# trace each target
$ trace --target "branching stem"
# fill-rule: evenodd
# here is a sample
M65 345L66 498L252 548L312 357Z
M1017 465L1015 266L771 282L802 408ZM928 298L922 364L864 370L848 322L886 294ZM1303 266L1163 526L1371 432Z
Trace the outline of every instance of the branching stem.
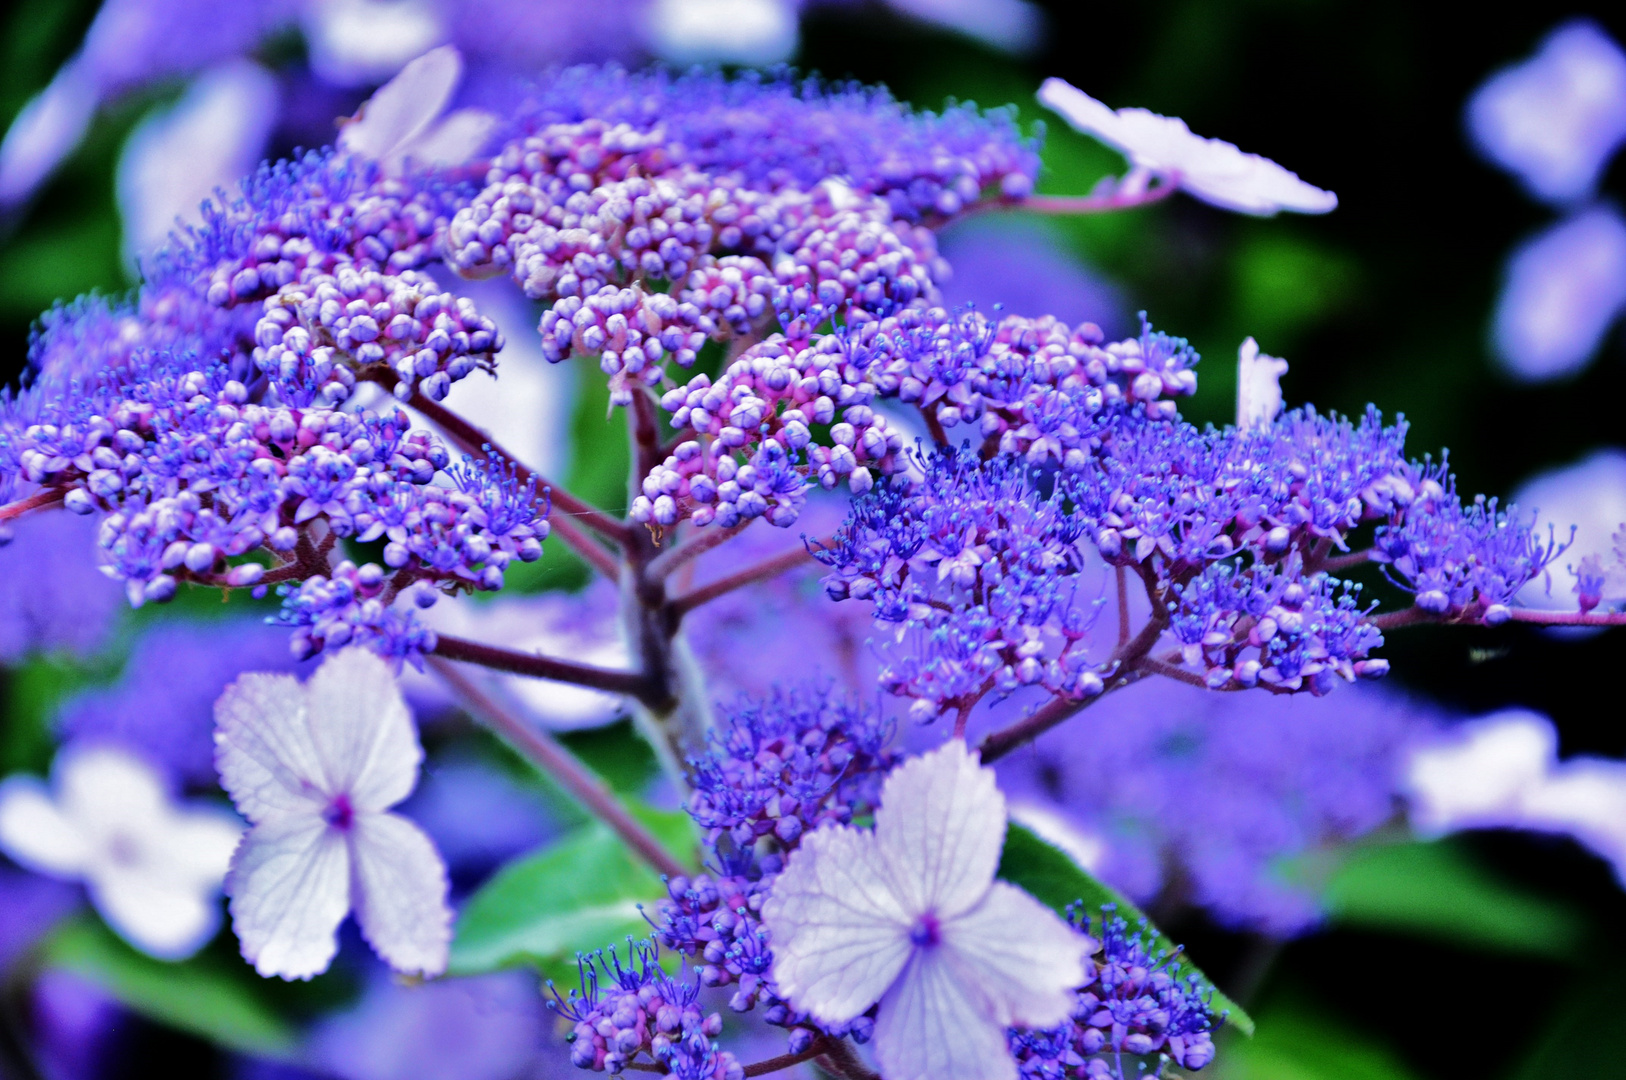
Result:
M775 576L812 560L810 549L792 549L709 583L673 600L670 605L680 618L692 610L737 589Z
M14 519L34 510L59 505L65 497L64 489L48 488L40 491L22 500L0 507L0 523Z

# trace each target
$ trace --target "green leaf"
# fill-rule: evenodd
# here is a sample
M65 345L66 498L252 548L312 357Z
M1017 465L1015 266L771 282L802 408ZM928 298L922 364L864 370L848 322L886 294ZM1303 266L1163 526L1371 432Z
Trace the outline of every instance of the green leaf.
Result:
M603 823L593 822L540 852L509 863L470 899L457 923L448 972L465 976L527 964L568 985L574 983L576 954L620 942L625 936L646 937L651 929L640 913L639 905L651 906L664 892L660 877L639 860ZM695 850L696 836L691 820L683 812L663 812L635 806L632 811L673 851L687 853Z
M1417 1080L1417 1075L1383 1044L1300 1004L1287 1004L1278 993L1260 1012L1260 1035L1250 1040L1230 1040L1221 1047L1213 1069L1216 1080Z
M1394 843L1359 848L1334 871L1324 890L1323 903L1334 922L1340 925L1411 933L1483 948L1555 958L1575 957L1588 935L1584 919L1566 904L1516 888L1485 871L1459 846L1448 841L1422 843Z
M165 963L135 951L99 922L87 918L70 921L53 935L45 948L46 965L74 973L92 982L138 1014L229 1048L253 1054L276 1056L290 1053L296 1045L296 1033L259 998L242 975L250 969L233 970L203 955L180 963Z
M1012 822L1008 826L998 871L999 878L1019 886L1060 914L1071 903L1081 901L1085 910L1094 916L1103 904L1115 904L1119 914L1133 927L1145 916L1133 902L1083 869L1068 855L1021 825ZM1217 988L1207 976L1182 955L1179 964L1183 974L1196 974L1204 989L1213 993L1212 1006L1215 1011L1228 1013L1227 1022L1249 1036L1254 1033L1254 1022L1243 1008ZM1156 929L1148 918L1146 924L1153 937L1151 951L1165 950L1172 953L1176 946L1166 935Z

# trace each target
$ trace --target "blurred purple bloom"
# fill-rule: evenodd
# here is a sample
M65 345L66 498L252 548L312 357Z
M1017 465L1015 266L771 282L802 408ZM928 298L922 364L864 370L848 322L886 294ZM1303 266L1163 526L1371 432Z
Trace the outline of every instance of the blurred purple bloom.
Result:
M48 969L33 983L31 1007L32 1049L46 1080L99 1080L115 1069L124 1028L129 1024L123 1008L102 988L79 975L60 969Z
M363 1000L352 1010L324 1021L311 1036L310 1059L328 1074L347 1080L506 1080L531 1074L546 1039L542 1002L530 980L518 972L412 986L404 986L382 973L373 980Z
M1519 503L1537 510L1539 527L1551 526L1559 538L1565 538L1574 526L1574 542L1564 555L1564 563L1578 571L1583 561L1593 560L1603 575L1598 600L1613 603L1626 602L1626 568L1616 550L1615 535L1626 522L1626 452L1610 448L1598 450L1573 465L1539 474L1525 483L1514 496ZM1521 605L1552 609L1574 609L1573 593L1563 582L1550 589L1544 577L1530 581L1517 595Z
M68 884L0 864L0 954L0 978L4 976L14 962L28 949L60 918L78 904L78 892Z
M16 541L0 548L0 663L13 664L30 652L61 649L80 654L92 653L106 644L120 605L121 588L98 571L94 559L96 523L62 511L32 515L0 528L11 528Z
M59 731L66 741L113 742L145 754L191 785L215 784L213 704L232 680L246 671L297 671L313 666L296 664L288 649L285 631L247 618L204 622L174 621L155 624L136 645L119 680L109 687L82 692L67 702L59 718Z
M1612 205L1597 205L1553 226L1518 249L1509 261L1506 280L1494 314L1493 345L1502 366L1519 379L1536 381L1570 375L1584 366L1596 352L1609 328L1626 304L1626 221Z
M1408 740L1432 722L1428 714L1394 696L1356 687L1333 700L1211 693L1167 680L1152 679L1112 695L997 765L1015 820L1028 821L1028 807L1059 817L1081 839L1106 847L1096 868L1107 880L1144 902L1176 887L1185 890L1176 898L1206 909L1220 923L1284 937L1301 932L1317 920L1314 892L1283 873L1287 862L1325 846L1347 843L1391 820Z
M1037 45L1044 27L1044 15L1042 9L1026 0L888 0L891 6L909 15L959 32L1006 52L1025 53Z
M1484 157L1516 175L1534 198L1558 205L1590 197L1606 164L1626 136L1626 55L1609 35L1591 21L1577 20L1564 24L1546 38L1536 55L1491 77L1470 100L1466 117L1473 140Z
M761 66L785 62L795 53L798 43L798 0L653 0L648 13L649 36L655 52L661 59L676 65L722 62Z
M1133 330L1123 290L1092 272L1062 247L1052 232L1041 225L973 218L946 231L940 241L941 253L953 268L953 275L942 286L943 304L952 309L970 302L991 316L995 305L1002 305L1002 313L1037 318L1048 314L1070 325L1088 321L1103 327L1110 338L1123 337Z

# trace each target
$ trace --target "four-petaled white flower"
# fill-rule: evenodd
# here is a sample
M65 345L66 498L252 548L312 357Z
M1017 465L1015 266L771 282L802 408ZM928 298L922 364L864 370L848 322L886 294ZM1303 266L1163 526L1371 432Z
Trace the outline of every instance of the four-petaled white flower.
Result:
M1018 1074L1004 1035L1010 1025L1053 1026L1066 1018L1073 1001L1070 991L1083 981L1086 941L1046 907L1014 885L994 880L1007 823L1006 806L991 769L983 768L962 741L956 740L898 767L885 781L873 832L828 825L808 835L789 859L762 911L775 955L772 973L780 992L797 1008L828 1024L849 1021L880 1002L873 1044L884 1080L1010 1080Z
M1062 79L1047 78L1038 93L1039 101L1062 116L1071 126L1122 152L1141 175L1152 174L1175 184L1198 199L1229 210L1259 216L1271 216L1284 209L1304 213L1326 213L1337 207L1337 195L1304 182L1294 173L1267 158L1243 152L1232 143L1195 135L1179 118L1165 117L1140 108L1112 109Z
M445 970L450 936L446 867L429 838L413 823L388 811L411 793L423 755L410 714L388 664L370 652L353 647L330 658L304 686L290 675L253 673L234 681L216 704L216 763L225 789L252 826L234 856L226 884L233 924L244 954L262 975L306 979L325 970L337 950L337 927L352 908L369 943L396 970L435 975Z
M1283 396L1279 381L1289 368L1286 360L1262 354L1254 338L1248 337L1240 347L1237 391L1236 426L1239 430L1268 426L1283 409Z
M189 957L212 937L221 922L217 897L242 828L226 811L173 806L158 775L143 760L109 745L60 753L53 769L54 793L36 777L17 775L0 784L0 850L28 868L54 877L85 881L92 901L111 927L134 946L156 957L173 960Z

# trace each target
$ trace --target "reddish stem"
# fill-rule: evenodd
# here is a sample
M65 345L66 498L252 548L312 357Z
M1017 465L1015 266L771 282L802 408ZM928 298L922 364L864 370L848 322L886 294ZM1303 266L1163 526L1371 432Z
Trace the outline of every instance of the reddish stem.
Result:
M636 853L658 873L672 877L685 875L686 869L645 826L629 813L606 784L557 740L508 711L450 662L432 656L428 662L470 709L515 750L557 782L597 818L605 823Z
M709 526L697 536L678 547L667 551L651 560L645 569L645 579L652 582L660 581L691 560L731 540L751 524L751 518L737 525L728 527Z
M1177 184L1165 182L1151 186L1134 194L1111 193L1106 195L1074 196L1058 196L1034 195L1018 202L1000 205L1005 208L1027 210L1041 213L1061 215L1102 213L1130 209L1159 202L1179 188Z
M805 548L788 551L711 582L673 600L671 606L679 618L694 609L734 590L774 576L812 560L811 552Z
M65 497L65 491L57 488L43 489L24 499L0 507L0 522L12 520L34 510L59 505Z
M492 669L628 695L645 702L651 694L651 681L641 673L612 670L566 660L513 650L468 640L449 635L439 635L434 654L443 657Z
M1572 612L1554 612L1528 608L1513 608L1512 617L1514 621L1541 625L1605 627L1626 625L1626 612L1584 613L1578 611Z

